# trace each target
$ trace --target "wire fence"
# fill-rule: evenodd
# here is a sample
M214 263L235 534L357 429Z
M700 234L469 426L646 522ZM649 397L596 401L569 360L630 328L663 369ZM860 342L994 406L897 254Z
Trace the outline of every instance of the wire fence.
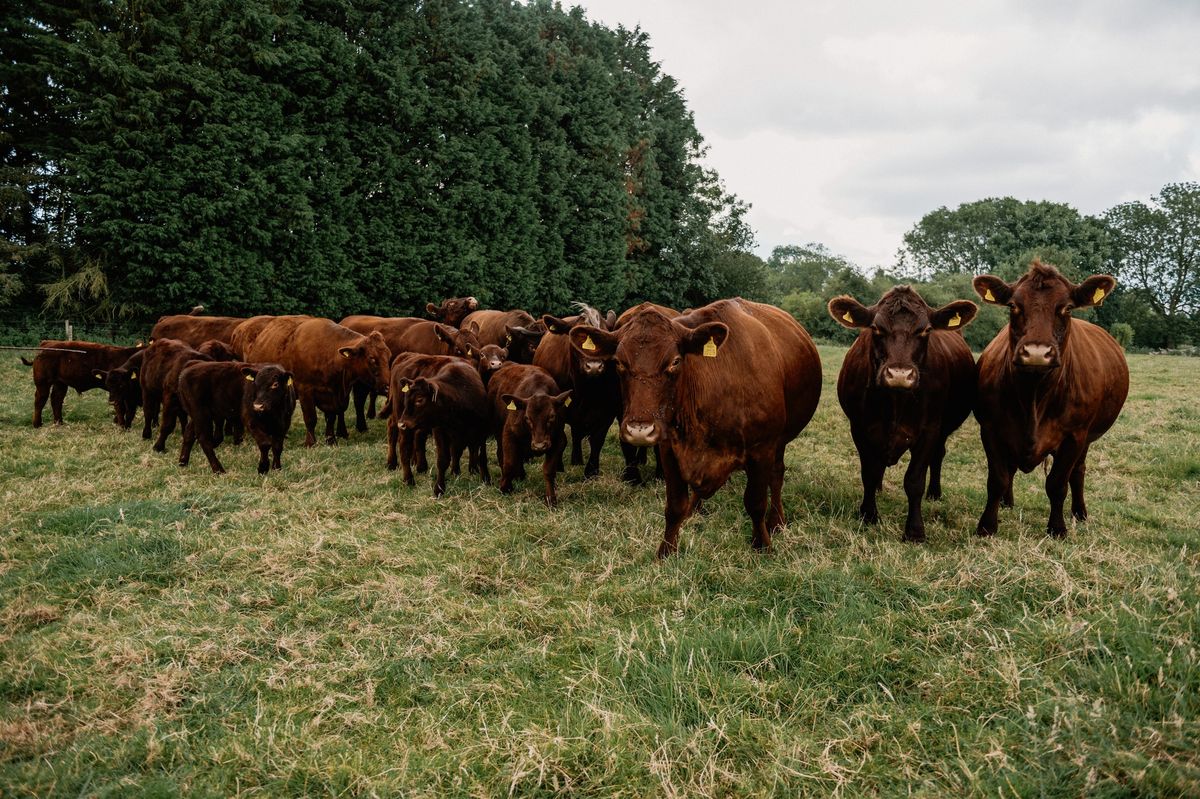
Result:
M35 316L19 317L0 317L0 345L35 347L43 339L64 340L80 340L129 346L139 341L148 341L150 331L153 326L153 320L144 322L125 320L111 322L48 318Z

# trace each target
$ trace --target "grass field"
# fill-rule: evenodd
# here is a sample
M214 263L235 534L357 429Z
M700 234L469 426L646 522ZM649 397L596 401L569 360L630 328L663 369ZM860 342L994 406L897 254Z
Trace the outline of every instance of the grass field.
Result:
M899 468L889 469L875 529L858 524L858 464L832 386L843 350L825 347L825 390L816 419L790 448L783 500L791 523L768 556L751 553L738 476L683 531L681 555L661 564L652 559L662 528L663 486L626 487L615 478L619 456L611 438L600 479L584 483L577 466L560 483L558 511L544 509L534 479L510 498L463 476L436 502L426 475L412 491L386 471L382 426L338 446L304 451L294 426L281 473L258 477L252 447L220 448L229 475L212 476L198 450L189 469L177 467L178 432L165 456L112 425L101 393L67 397L67 426L32 430L30 373L11 356L0 369L0 795L675 796L784 795L1147 796L1200 795L1200 360L1133 355L1131 397L1116 427L1092 449L1088 479L1090 519L1061 541L1044 536L1047 507L1040 473L1017 477L1016 508L1002 512L999 536L979 541L972 534L984 497L984 461L973 419L950 441L943 502L926 504L927 545L900 543L905 507Z

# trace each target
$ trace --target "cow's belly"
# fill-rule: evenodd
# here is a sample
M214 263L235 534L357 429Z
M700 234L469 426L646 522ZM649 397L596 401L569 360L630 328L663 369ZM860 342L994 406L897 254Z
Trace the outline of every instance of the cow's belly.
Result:
M721 448L715 448L678 442L674 442L673 449L682 479L693 489L703 497L708 498L727 482L732 472L745 468L744 452Z

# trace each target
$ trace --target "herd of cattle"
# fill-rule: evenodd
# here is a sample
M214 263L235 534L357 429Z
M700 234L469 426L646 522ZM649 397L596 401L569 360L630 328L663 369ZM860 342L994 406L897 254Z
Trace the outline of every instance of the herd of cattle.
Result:
M524 311L481 310L469 296L426 306L433 319L349 316L339 322L308 316L209 317L192 314L161 317L148 345L124 348L77 341L46 341L32 363L35 386L34 427L40 426L47 398L59 424L66 389L107 388L116 424L129 428L140 405L145 439L159 426L153 449L162 453L176 424L182 427L181 466L198 440L214 472L224 471L214 450L225 436L251 435L260 450L259 473L277 468L296 404L301 408L308 447L316 443L317 410L324 414L326 443L348 435L344 416L353 399L356 430L365 431L380 395L386 397L387 465L413 486L413 471L426 471L426 439L436 442L434 494L443 494L447 468L457 473L465 450L469 471L489 482L487 439L495 438L501 491L509 493L531 459L542 456L545 501L552 506L567 444L565 425L572 429L571 464L584 464L582 442L591 445L583 474L597 475L602 444L614 420L618 423L626 482L640 483L648 449L654 447L666 488L665 529L659 557L676 552L681 524L738 469L747 472L744 507L752 522L752 545L764 550L785 521L781 497L785 447L808 424L818 406L822 377L818 352L806 330L778 307L732 298L682 313L648 302L606 317L584 304L576 316L534 318ZM1128 391L1128 371L1122 349L1102 328L1072 317L1072 311L1100 304L1116 284L1111 276L1095 275L1075 286L1053 267L1036 262L1012 285L990 275L974 279L983 301L1010 308L1010 320L976 362L960 333L978 310L964 299L933 309L911 287L894 287L870 308L845 295L829 301L829 313L841 324L860 331L843 364L836 387L861 463L863 521L878 522L877 498L885 468L911 452L904 483L908 504L905 539L923 540L922 498L939 499L947 438L975 411L988 463L987 500L976 533L995 534L999 505L1012 506L1012 477L1053 459L1047 478L1050 535L1066 534L1063 506L1069 486L1073 517L1086 520L1084 480L1088 447L1115 422Z

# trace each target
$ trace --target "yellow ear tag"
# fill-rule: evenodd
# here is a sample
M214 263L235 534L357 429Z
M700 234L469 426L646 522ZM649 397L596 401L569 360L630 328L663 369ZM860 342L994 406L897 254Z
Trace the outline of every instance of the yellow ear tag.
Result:
M1106 296L1106 292L1101 288L1097 288L1093 295L1092 300L1093 304L1100 304L1105 296Z
M854 322L853 318L850 312L848 311L843 315L842 319L851 324Z
M473 351L470 349L468 349L467 352L467 356L469 357L473 356Z
M706 357L717 357L718 348L714 339L715 338L710 338L703 348L703 355Z
M344 352L341 352L342 357L347 358L347 360L350 356L349 352L348 352L342 351Z
M250 374L246 374L244 379L248 382L254 382L254 375Z
M995 298L990 289L986 289L984 296L985 301L994 302Z
M288 386L292 386L293 384L293 379L294 378L290 377L287 380L286 385Z
M572 397L567 397L564 403L564 407L569 407L572 401Z
M582 349L587 350L595 350L596 346L590 336L587 336L581 345L580 345Z
M136 372L132 372L130 376L130 380L132 381L136 381L137 379L137 374Z
M510 400L508 404L506 406L507 410L508 410L512 411L517 409L515 404L514 402Z
M951 328L959 326L961 323L961 315L957 313L948 321L947 326Z
M507 345L512 343L512 338L511 334L506 334L506 341Z
M410 388L410 386L409 385L406 385L402 386L401 391L403 393L408 393Z

